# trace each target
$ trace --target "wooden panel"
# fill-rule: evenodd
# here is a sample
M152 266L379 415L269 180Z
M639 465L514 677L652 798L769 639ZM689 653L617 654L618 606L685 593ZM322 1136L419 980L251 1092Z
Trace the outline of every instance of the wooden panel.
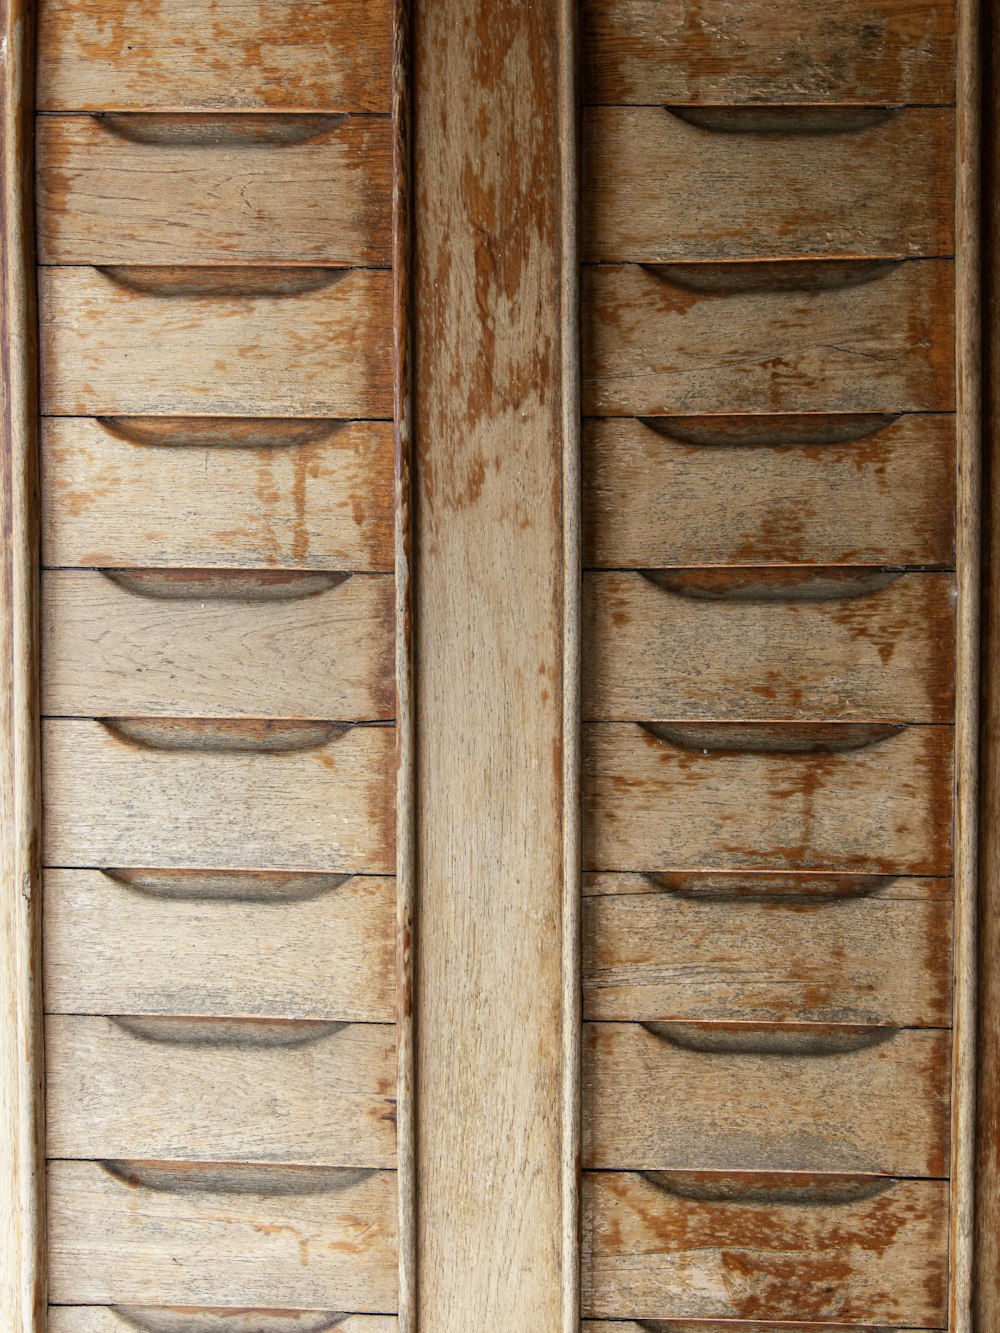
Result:
M233 270L203 269L83 269L41 269L42 411L55 415L184 414L390 417L391 409L389 353L390 277L387 272L306 268Z
M143 866L392 872L392 789L394 732L388 727L329 728L323 724L239 724L179 727L169 723L110 729L98 721L52 720L42 725L45 772L45 864L55 866ZM150 736L157 749L143 743Z
M83 418L49 418L42 427L42 490L43 560L48 565L161 566L202 567L227 566L329 569L391 569L392 432L389 424L366 422L142 418L101 423Z
M48 264L175 264L237 261L387 263L389 258L390 123L375 117L259 117L242 115L224 117L73 116L41 117L38 122L38 236L40 262Z
M664 266L665 277L638 266L587 267L583 279L584 345L583 374L584 411L593 415L645 415L726 412L941 411L953 407L953 265L944 259L891 265L779 264Z
M745 898L815 902L873 894L882 900L905 901L952 901L953 887L951 879L925 877L911 878L889 874L877 875L781 871L764 873L731 872L643 873L588 873L583 876L583 893L585 897L670 893L682 898L736 902Z
M42 604L44 643L42 705L47 716L152 715L211 717L324 717L352 720L388 719L393 713L393 587L390 575L290 574L195 571L127 571L113 572L54 570L43 575Z
M584 116L584 257L596 261L654 261L828 256L833 257L947 255L953 250L954 114L943 109L913 108L889 113L879 110L728 109L674 110L659 106L593 108Z
M948 566L954 563L954 422L948 415L915 415L898 417L656 418L655 425L627 419L590 421L584 427L584 557L587 564L621 568L745 564L871 564Z
M950 1021L951 904L946 901L892 901L878 897L805 899L768 894L764 886L760 896L701 898L664 893L593 897L584 906L584 1013L590 1019L684 1019L948 1026Z
M371 876L232 874L185 872L106 875L98 871L48 870L45 876L45 998L47 1011L69 1013L249 1015L388 1023L394 1016L394 880Z
M801 102L950 103L954 97L954 5L940 0L840 0L826 7L800 2L777 9L767 0L713 0L694 9L677 0L583 0L584 100L613 103L722 102Z
M681 747L634 724L589 724L585 734L585 862L590 869L823 869L879 873L948 874L951 861L951 733L949 728L911 727L862 748L834 752L790 753L786 747L816 735L815 729L764 729L764 736L705 725L691 729ZM786 750L740 753L736 746L773 742ZM833 744L838 744L836 728L827 728Z
M583 716L594 719L810 720L833 716L840 720L880 719L948 722L953 712L954 582L949 574L846 573L837 569L812 569L788 575L751 570L642 575L630 572L585 575L584 584L586 662L583 674Z
M128 0L44 0L39 35L38 106L44 110L143 108L170 110L225 108L300 110L389 110L390 18L386 0L339 0L335 6L324 0L173 0L166 5L136 7Z
M651 1333L652 1329L659 1333L862 1333L856 1324L808 1323L810 1324L754 1320L750 1322L739 1321L709 1322L700 1320L693 1322L671 1320L666 1329L651 1322L588 1320L582 1323L583 1333ZM891 1333L917 1333L917 1330L896 1328ZM864 1329L863 1333L870 1333L870 1329Z
M394 1316L343 1316L333 1311L280 1311L182 1307L145 1307L55 1306L49 1308L47 1328L50 1333L123 1333L123 1328L135 1327L146 1333L328 1333L334 1326L338 1333L397 1333L398 1323Z
M704 1192L713 1182L696 1179L679 1182L696 1197L682 1197L637 1174L587 1174L584 1183L584 1311L590 1315L674 1320L683 1318L824 1320L940 1328L945 1325L947 1186L942 1182L909 1181L862 1183L848 1176L810 1190L813 1181L785 1177L785 1184L764 1178L757 1199L726 1200L724 1182L713 1200Z
M46 1114L48 1157L296 1163L340 1166L391 1167L395 1161L395 1041L393 1025L351 1024L275 1019L48 1016L45 1023L47 1071Z
M947 1173L950 1047L947 1034L932 1030L791 1025L668 1023L650 1031L636 1023L587 1023L584 1027L584 1166L639 1170L737 1170L851 1172L939 1177Z
M161 1304L392 1311L396 1300L396 1185L394 1173L309 1168L122 1166L117 1175L96 1162L54 1162L49 1169L48 1194L51 1255L50 1299L57 1304Z

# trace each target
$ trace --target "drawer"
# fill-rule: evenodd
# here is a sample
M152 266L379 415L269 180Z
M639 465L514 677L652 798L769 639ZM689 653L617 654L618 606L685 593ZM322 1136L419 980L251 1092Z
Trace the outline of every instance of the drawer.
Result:
M905 262L824 262L585 267L582 282L583 338L583 404L586 414L611 416L728 413L949 411L953 408L954 268L949 259Z
M601 720L802 720L819 719L948 722L953 712L955 586L952 575L816 567L789 571L743 569L589 573L584 580L584 642L587 648L582 678L584 718Z
M583 900L583 1001L585 1018L609 1020L698 1020L879 1024L911 1027L950 1025L952 906L948 900L886 899L864 884L855 889L862 897L814 895L810 898L774 892L766 880L756 888L751 878L740 895L689 896L685 893L608 894Z
M708 0L694 10L677 0L584 0L582 10L583 89L585 101L602 103L741 102L951 103L955 95L955 6L947 0L838 0L822 7L802 0L777 8L767 0Z
M45 865L59 867L141 867L389 872L393 871L395 753L395 730L385 726L340 726L324 722L223 722L152 719L95 721L59 719L43 722Z
M182 414L251 416L392 417L390 337L391 275L386 271L310 268L85 268L42 268L39 275L43 413L54 415Z
M584 116L583 252L585 260L641 262L726 259L949 255L953 250L955 113L943 108L802 108L618 106L589 109Z
M42 578L42 711L49 716L140 715L267 718L312 717L360 720L390 719L394 709L394 584L392 576L325 573L145 569L141 570L48 570Z
M870 1327L859 1329L856 1324L817 1323L810 1321L808 1325L791 1321L754 1320L750 1321L707 1321L699 1320L691 1322L671 1320L665 1333L873 1333ZM580 1333L648 1333L657 1325L646 1322L611 1320L583 1320ZM891 1333L918 1333L913 1329L897 1328ZM76 1333L76 1326L66 1329L65 1333ZM60 1333L60 1325L51 1325L56 1333ZM102 1325L95 1333L105 1333ZM88 1328L80 1333L90 1333ZM658 1333L664 1333L662 1325Z
M583 430L583 532L585 564L610 568L731 565L810 564L951 566L954 562L955 500L955 420L947 415L763 415L738 417L668 417L586 421Z
M828 1320L937 1328L946 1326L947 1183L936 1181L874 1180L864 1177L672 1176L603 1172L585 1174L583 1184L583 1311L586 1316L643 1319L753 1319L801 1321Z
M940 1031L818 1024L762 1025L744 1023L585 1023L584 1028L584 1166L603 1169L662 1170L845 1172L941 1177L948 1173L950 1054L949 1034Z
M44 967L46 1012L73 1014L165 1014L279 1017L385 1023L395 1019L395 881L389 877L254 872L116 871L50 869L45 872Z
M366 116L145 115L113 114L98 116L40 116L37 123L37 192L39 257L42 264L199 264L247 261L388 264L390 259L391 124L387 118Z
M122 1320L137 1322L159 1315L168 1322L154 1328L152 1333L328 1333L332 1326L340 1333L398 1333L398 1323L395 1316L360 1315L341 1317L332 1311L305 1311L247 1310L236 1307L230 1312L220 1309L190 1309L179 1317L189 1323L178 1328L169 1322L175 1312L170 1309L158 1311L140 1307L54 1306L48 1310L47 1330L51 1333L122 1333ZM703 1328L699 1333L714 1333ZM822 1328L815 1333L827 1333ZM742 1333L739 1329L728 1333Z
M250 0L186 0L139 8L127 0L45 0L41 7L38 37L38 108L45 110L131 109L186 110L228 108L321 111L390 111L391 19L387 0Z
M585 866L595 870L832 870L889 874L948 875L952 869L952 733L950 728L844 725L772 727L711 724L650 728L632 724L601 723L584 727Z
M198 1305L385 1312L397 1308L395 1172L253 1165L186 1166L155 1163L110 1163L57 1161L49 1164L47 1201L49 1297L56 1304Z
M43 562L49 565L212 567L216 566L392 570L392 530L393 441L391 423L280 419L132 417L100 421L71 417L44 419L41 433Z
M49 1157L293 1163L391 1168L395 1162L395 1027L390 1025L251 1018L49 1016L46 1020L46 1144Z

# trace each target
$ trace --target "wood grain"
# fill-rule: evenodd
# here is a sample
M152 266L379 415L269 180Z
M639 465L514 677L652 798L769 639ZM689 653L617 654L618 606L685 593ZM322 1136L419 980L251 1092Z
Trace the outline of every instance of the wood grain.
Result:
M250 416L390 417L392 400L389 358L390 282L388 273L366 270L278 269L277 286L293 285L289 295L247 295L233 284L274 283L275 270L243 270L239 279L219 269L107 270L85 268L40 270L43 412L56 415L191 414ZM213 290L230 294L189 294Z
M776 132L754 133L756 111L727 115L724 129L708 128L665 106L592 108L584 115L584 257L589 261L632 262L726 259L947 255L953 253L954 113L936 108L909 108L866 123L861 112L859 129L836 132L846 114L839 108L811 118L819 133L797 133L802 111L771 112Z
M621 1321L589 1320L583 1322L582 1333L804 1333L803 1325L797 1322L776 1322L771 1320L735 1321L681 1321L671 1320L667 1325L661 1321ZM819 1325L811 1321L807 1326L809 1333L860 1333L857 1324L832 1324L825 1321ZM893 1333L919 1333L913 1329L894 1328ZM863 1333L869 1333L869 1328L865 1328Z
M151 109L155 110L246 109L388 112L390 103L389 8L385 0L347 0L332 7L324 0L179 0L138 13L128 0L49 0L43 5L39 41L39 107L44 110Z
M948 878L911 877L889 874L863 874L783 871L753 872L694 872L675 873L586 873L583 878L582 894L586 897L671 893L682 899L734 903L748 899L754 901L817 903L868 896L887 901L951 901L953 882Z
M831 564L950 566L954 563L954 422L948 415L922 414L893 418L827 418L810 427L808 418L657 418L654 425L630 419L588 420L583 431L584 562L592 566L619 568L716 565ZM793 426L807 432L805 444L781 444ZM842 442L821 442L824 432L835 437L838 429L860 437ZM719 444L693 443L709 437Z
M131 1329L144 1333L328 1333L332 1327L339 1333L397 1333L398 1323L394 1316L343 1315L333 1311L293 1311L224 1309L216 1308L130 1306L103 1307L99 1306L53 1306L48 1310L48 1333L126 1333Z
M54 720L44 723L46 865L59 867L130 866L392 872L394 731L387 727L356 727L313 748L283 752L188 749L151 749L116 734L97 721Z
M824 290L774 290L777 282L818 282L821 267L757 266L704 266L696 272L667 267L671 282L639 266L587 266L583 276L583 403L586 414L611 416L743 412L856 412L947 411L953 409L953 265L947 260L925 260L886 268L849 270L871 279ZM723 286L752 281L757 289L740 291L692 290L677 284L694 280ZM823 280L843 280L849 271L822 266Z
M45 1002L48 1013L176 1014L330 1019L360 1022L391 1022L394 1017L394 881L388 878L358 875L345 881L335 875L252 875L228 878L199 874L110 876L97 871L47 870L45 877Z
M236 262L386 264L389 260L390 125L384 118L354 116L341 118L238 116L63 116L38 118L38 253L42 264L167 264Z

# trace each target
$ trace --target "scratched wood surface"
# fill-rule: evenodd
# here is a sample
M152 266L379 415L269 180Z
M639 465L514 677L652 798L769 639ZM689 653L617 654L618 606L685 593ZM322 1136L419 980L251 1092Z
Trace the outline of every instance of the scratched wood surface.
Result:
M919 107L891 112L832 107L822 110L686 109L651 106L590 108L584 115L583 255L590 261L647 261L824 257L948 255L953 252L954 114L945 109Z
M38 118L37 198L39 259L44 264L165 264L238 262L384 264L389 263L390 123L382 117L276 117L240 114L227 116L50 116Z
M38 48L38 105L41 110L136 109L169 110L225 109L388 112L390 107L390 9L386 0L341 0L334 6L323 0L173 0L166 5L136 7L128 0L47 0L42 4Z
M48 1333L122 1333L123 1327L140 1329L147 1333L327 1333L334 1327L338 1333L397 1333L398 1323L394 1316L343 1315L335 1311L214 1309L206 1307L161 1307L117 1305L113 1308L97 1306L53 1306L48 1313Z

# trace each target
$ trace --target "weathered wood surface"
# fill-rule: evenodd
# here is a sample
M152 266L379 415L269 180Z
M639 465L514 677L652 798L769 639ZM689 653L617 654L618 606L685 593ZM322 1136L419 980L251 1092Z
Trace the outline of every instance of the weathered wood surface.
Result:
M384 264L389 262L390 124L384 117L258 117L241 114L230 116L44 116L38 120L37 202L39 258L45 264L166 264L238 262Z
M675 110L659 106L592 108L584 114L583 255L590 261L631 262L728 259L947 255L953 253L954 115L948 110L922 107L889 112L829 108L823 111Z
M391 417L392 407L390 357L390 275L383 271L299 267L279 269L157 268L49 268L40 270L43 412L56 415L191 414L250 416Z
M584 101L604 103L715 103L742 102L951 103L954 99L955 55L955 6L945 0L840 0L824 7L800 2L776 8L766 0L710 0L693 8L678 0L584 0L583 12Z
M777 1322L769 1320L737 1321L678 1321L672 1319L668 1322L653 1320L633 1321L587 1320L582 1322L582 1333L807 1333L857 1333L861 1333L858 1325L826 1322L803 1325L799 1322ZM918 1333L918 1330L895 1327L891 1333ZM865 1327L862 1333L870 1333L870 1327Z
M284 1019L62 1016L49 1013L45 1022L47 1070L46 1102L47 1148L49 1158L251 1162L389 1168L395 1165L395 1032L392 1024L345 1024Z
M685 899L737 902L743 899L815 902L871 896L890 901L950 901L953 893L952 880L945 878L921 877L913 878L890 874L863 875L838 873L780 871L763 873L741 872L702 872L661 873L584 873L582 890L585 897L671 893Z
M784 1026L747 1024L667 1023L650 1030L638 1023L585 1023L584 1028L584 1167L607 1169L651 1170L737 1170L851 1172L940 1177L948 1172L949 1037L937 1030L847 1028L813 1024Z
M950 411L953 407L954 266L949 260L920 260L894 265L825 263L664 266L655 273L639 266L587 266L583 275L583 403L586 414L610 416L713 413ZM804 287L828 282L835 285L812 291Z
M392 570L392 432L389 423L357 422L146 417L101 422L82 418L48 418L42 424L42 554L47 565L286 568Z
M788 1320L812 1329L813 1321L838 1319L854 1325L945 1327L945 1313L948 1193L946 1181L872 1181L863 1177L766 1177L658 1176L649 1179L637 1174L601 1172L584 1175L583 1302L585 1315L654 1320L699 1319ZM724 1196L732 1184L750 1187L751 1197L733 1201Z
M784 573L755 570L652 572L591 573L584 576L584 640L588 648L583 674L583 717L596 720L859 720L950 721L954 706L954 580L948 574L899 574L825 568Z
M689 869L835 870L874 873L949 874L951 863L951 730L944 727L910 727L861 748L831 753L745 752L746 736L707 724L689 729L683 747L632 724L588 724L584 738L585 864L588 869L684 870ZM815 732L790 726L767 731L781 747ZM704 745L723 747L703 754Z
M140 715L261 718L316 717L346 720L385 720L394 713L392 576L224 571L99 571L49 570L42 579L43 672L42 707L47 716Z
M223 109L389 112L390 104L390 10L386 0L268 0L170 0L170 4L137 7L128 0L44 0L39 37L38 106L43 110L133 109L174 110Z
M55 1306L48 1309L48 1333L128 1333L129 1329L142 1333L328 1333L335 1328L338 1333L397 1333L398 1323L395 1316L342 1315L338 1312L325 1310L311 1311L250 1310L235 1308L127 1306L112 1307L97 1306ZM817 1333L828 1333L821 1328Z
M954 564L955 494L954 421L949 415L922 414L898 417L754 417L658 418L652 423L626 419L590 420L584 426L584 558L586 564L615 568L758 564L848 564L946 566Z
M60 718L43 723L45 865L60 867L186 867L230 869L278 869L384 873L392 872L394 733L389 726L357 726L343 731L324 723L280 724L177 725L152 719L139 727Z
M49 1233L52 1252L50 1299L57 1304L225 1306L385 1312L396 1305L396 1189L394 1173L310 1168L223 1165L219 1167L122 1163L116 1174L96 1162L57 1162L49 1165Z
M627 894L588 897L583 911L583 960L584 1015L590 1019L672 1019L882 1024L912 1027L949 1025L951 1000L951 904L946 900L887 900L877 896L808 899L786 895L700 898L668 893Z

